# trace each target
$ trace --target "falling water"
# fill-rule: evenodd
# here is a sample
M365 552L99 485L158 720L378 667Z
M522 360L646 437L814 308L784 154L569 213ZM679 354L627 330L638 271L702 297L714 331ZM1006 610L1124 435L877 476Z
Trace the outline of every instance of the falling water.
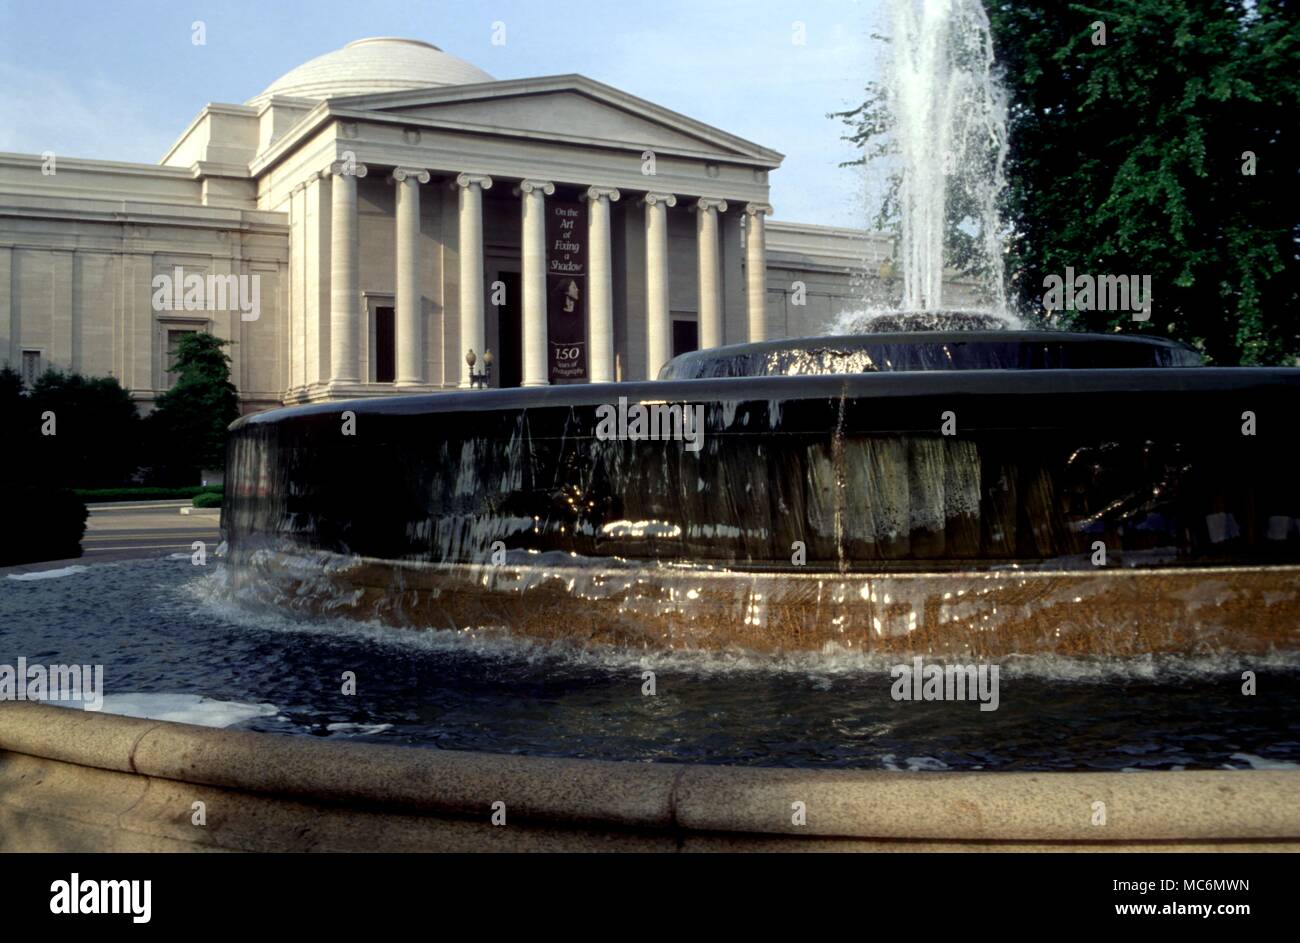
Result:
M1005 183L1003 169L1007 146L1006 95L995 78L990 28L981 0L887 0L892 35L891 52L884 79L890 126L900 161L899 205L901 214L901 243L897 257L903 284L901 309L906 312L933 312L958 307L944 297L944 269L967 272L978 281L979 309L1008 319L1004 283L998 195Z

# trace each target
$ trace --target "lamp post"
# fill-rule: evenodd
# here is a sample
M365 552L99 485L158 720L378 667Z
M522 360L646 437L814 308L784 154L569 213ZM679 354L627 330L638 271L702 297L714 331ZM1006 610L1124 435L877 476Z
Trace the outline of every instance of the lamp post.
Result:
M480 372L473 370L478 359L472 347L466 352L465 360L470 369L470 376L471 388L487 388L491 377L491 370L494 359L490 349L485 351L482 358L483 368Z

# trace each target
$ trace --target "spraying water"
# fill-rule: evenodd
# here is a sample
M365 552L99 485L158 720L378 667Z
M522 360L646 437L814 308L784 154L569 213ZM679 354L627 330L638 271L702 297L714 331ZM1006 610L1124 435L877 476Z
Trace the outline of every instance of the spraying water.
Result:
M992 311L1005 310L1000 219L997 210L997 195L1004 185L1003 166L1006 153L1006 96L993 75L994 58L988 19L979 0L890 0L889 8L893 34L892 54L887 77L888 99L901 162L900 204L902 213L901 263L903 282L903 308L909 311L936 311L943 307L945 261L975 272L983 282ZM960 227L955 247L947 239L950 218ZM948 259L945 248L961 257Z
M1004 164L1007 151L1007 96L995 77L990 25L980 0L886 0L892 37L884 82L889 127L898 155L901 238L896 260L902 283L901 310L911 315L969 310L1013 324L1018 320L1008 311L1003 272L1002 228L997 206L999 193L1005 185ZM871 330L882 311L841 315L831 331ZM945 285L944 275L962 271L973 284Z

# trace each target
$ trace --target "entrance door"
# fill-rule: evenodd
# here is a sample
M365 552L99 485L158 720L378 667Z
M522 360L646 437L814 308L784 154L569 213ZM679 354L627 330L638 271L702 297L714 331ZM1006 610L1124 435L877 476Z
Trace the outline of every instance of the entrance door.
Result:
M392 383L395 379L395 328L394 307L382 306L375 309L375 340L374 363L375 383Z
M684 353L695 351L699 349L698 330L698 323L692 320L674 319L672 323L672 353L674 357Z
M515 272L497 272L497 278L505 285L505 303L497 307L499 351L494 352L495 364L494 369L498 377L498 384L501 388L518 387L522 384L522 306L520 273Z

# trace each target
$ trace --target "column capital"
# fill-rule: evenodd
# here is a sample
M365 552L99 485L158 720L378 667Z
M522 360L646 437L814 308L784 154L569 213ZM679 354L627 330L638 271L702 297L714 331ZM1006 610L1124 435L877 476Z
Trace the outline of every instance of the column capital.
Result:
M752 202L745 205L745 214L748 216L754 216L762 214L770 215L773 211L773 207L769 204Z
M394 167L388 178L389 182L401 183L408 179L414 179L421 184L426 184L430 182L431 176L429 172L423 168L401 167Z
M466 173L461 173L457 175L452 184L453 187L462 188L467 188L474 185L478 185L484 190L492 188L493 180L491 176Z
M540 190L544 195L548 196L553 195L555 191L555 187L553 182L530 179L524 179L515 187L511 190L515 195L524 194L530 194L535 191Z
M360 178L367 176L369 170L365 164L349 160L337 160L331 163L325 174L333 176L354 176Z
M621 194L618 188L598 186L594 185L589 187L582 196L582 200L592 200L607 199L611 201L619 201Z
M719 212L726 212L728 208L727 200L702 197L697 200L693 209L698 210L715 210Z
M674 207L677 201L675 195L670 193L646 192L638 202L641 205L655 206L657 204L662 202L668 207Z

